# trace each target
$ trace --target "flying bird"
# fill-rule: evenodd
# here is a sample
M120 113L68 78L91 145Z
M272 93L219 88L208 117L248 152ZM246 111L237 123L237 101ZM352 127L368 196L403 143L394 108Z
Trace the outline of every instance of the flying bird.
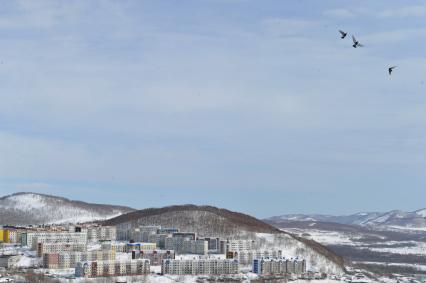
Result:
M391 74L393 70L394 69L398 66L393 66L388 68L389 75L391 75Z
M339 31L341 35L341 39L344 39L347 35L347 33L341 30L339 30Z
M363 47L363 45L359 43L353 35L352 34L352 39L354 44L352 46L355 48L359 47Z

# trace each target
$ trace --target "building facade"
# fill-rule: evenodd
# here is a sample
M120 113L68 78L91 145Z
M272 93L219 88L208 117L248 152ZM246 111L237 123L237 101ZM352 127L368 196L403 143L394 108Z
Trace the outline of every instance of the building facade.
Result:
M119 252L126 253L127 251L127 243L122 242L108 241L106 242L101 243L101 249L104 250L114 250L115 252Z
M192 254L207 255L208 253L208 241L201 239L194 240L183 237L169 237L165 239L165 249L169 250L173 250L178 254Z
M77 277L94 278L99 277L122 276L127 276L149 274L150 270L150 264L149 260L145 259L137 259L133 260L121 260L99 261L94 261L80 262L76 264L75 271L75 276Z
M115 260L116 256L115 251L109 250L99 250L97 251L75 252L48 253L43 254L43 267L51 269L57 269L74 268L78 262L93 261L106 261Z
M157 265L161 265L163 260L168 259L175 259L175 252L172 250L153 250L149 251L132 251L132 259L146 259L150 260L150 264L153 266Z
M82 252L87 250L87 246L86 243L80 243L72 242L60 243L54 242L56 243L39 243L38 242L36 251L38 257L42 257L44 253L53 253L70 252L77 251Z
M258 245L257 245L256 241L252 240L238 239L229 240L229 238L226 243L226 252L231 251L243 251L256 250Z
M82 232L56 232L38 231L33 232L26 232L22 233L21 238L21 242L22 246L26 246L31 247L34 251L37 247L37 243L71 242L87 243L87 234Z
M240 264L245 265L250 265L252 264L254 259L266 258L270 257L275 258L281 258L282 256L282 251L280 250L243 250L241 251L228 251L226 254L226 258L238 260Z
M262 258L258 259L253 259L253 272L259 275L276 275L293 274L300 275L306 273L306 261L297 259L275 258Z
M102 241L108 241L108 240L112 241L116 240L117 236L117 231L115 226L95 226L93 227L88 227L87 230L87 240L91 242Z
M238 261L229 259L197 259L181 260L165 259L162 263L161 270L162 274L181 275L213 275L234 274L238 273L239 267Z
M126 250L127 252L136 251L152 251L157 249L156 243L144 243L141 242L137 243L127 243L126 246Z

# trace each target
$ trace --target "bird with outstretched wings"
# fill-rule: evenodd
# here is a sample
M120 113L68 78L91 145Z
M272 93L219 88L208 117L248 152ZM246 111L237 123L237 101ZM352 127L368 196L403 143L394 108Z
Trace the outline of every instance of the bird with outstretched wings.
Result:
M356 37L352 35L353 45L351 45L355 48L359 47L363 47L363 45L359 43L359 41L355 38Z
M339 31L341 35L341 39L343 39L347 36L347 32L345 32L341 30L339 30Z

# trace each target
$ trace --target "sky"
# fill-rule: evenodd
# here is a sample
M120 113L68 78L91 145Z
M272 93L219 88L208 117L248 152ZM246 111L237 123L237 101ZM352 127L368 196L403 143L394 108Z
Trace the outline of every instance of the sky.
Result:
M136 208L158 207L175 204L207 204L264 217L289 213L349 214L361 211L414 210L426 207L426 65L426 3L422 1L396 1L220 0L171 0L75 1L0 1L0 196L25 191L57 195L90 202L127 205ZM353 49L350 35L354 35L365 47ZM340 39L339 28L350 33L346 39ZM387 72L387 67L398 65L391 77Z

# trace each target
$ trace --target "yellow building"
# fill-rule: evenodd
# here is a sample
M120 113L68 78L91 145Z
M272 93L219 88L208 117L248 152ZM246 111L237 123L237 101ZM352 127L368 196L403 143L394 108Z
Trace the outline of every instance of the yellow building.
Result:
M10 243L10 230L6 229L4 230L3 231L3 242L8 243Z
M10 238L10 230L6 229L2 229L4 228L0 229L0 242L9 243L10 243L11 239Z

